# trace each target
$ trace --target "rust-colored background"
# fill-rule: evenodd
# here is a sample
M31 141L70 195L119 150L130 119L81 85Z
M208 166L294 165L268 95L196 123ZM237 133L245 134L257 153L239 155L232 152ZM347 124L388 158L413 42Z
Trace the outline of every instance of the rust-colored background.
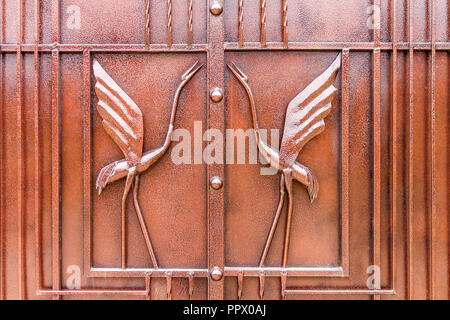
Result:
M340 1L318 0L225 0L222 14L215 16L208 9L216 0L181 1L109 0L0 0L0 94L1 98L0 147L0 299L87 299L98 298L129 299L259 299L262 291L265 299L376 299L449 299L448 185L449 57L449 2L445 0L350 0ZM206 64L182 91L174 127L186 129L194 136L194 121L201 121L203 129L251 129L251 110L244 89L225 67L233 61L246 73L254 94L261 128L282 130L287 104L331 63L340 51L344 57L336 85L339 91L323 133L307 145L298 159L316 173L320 184L318 199L311 205L303 186L294 183L294 209L288 269L280 269L285 213L281 218L264 270L256 267L277 205L279 179L278 175L261 176L259 164L210 164L174 165L169 152L141 177L140 204L162 269L153 270L130 198L128 205L128 269L120 269L120 203L123 180L108 186L99 198L93 184L101 167L124 156L101 127L101 118L95 110L96 100L91 62L95 58L141 109L144 116L144 150L162 145L169 121L172 95L182 73L197 60ZM381 289L367 289L368 266L381 266ZM68 267L75 265L81 267L81 289L67 289ZM81 16L80 30L67 28L68 6L79 5ZM368 29L368 6L380 6L381 29ZM224 100L219 103L210 102L209 89L215 87L223 88ZM211 176L223 176L224 187L218 191L208 187ZM223 279L212 281L208 272L216 265L225 270Z

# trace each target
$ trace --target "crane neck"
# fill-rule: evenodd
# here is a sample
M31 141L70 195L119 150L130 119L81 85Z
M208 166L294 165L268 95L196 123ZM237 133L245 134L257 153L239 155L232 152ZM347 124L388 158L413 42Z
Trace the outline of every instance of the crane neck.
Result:
M177 89L174 96L173 101L170 119L169 126L164 143L162 147L162 151L165 152L169 147L172 139L174 127L175 118L179 100L179 98L181 91L186 83L184 80Z
M146 171L150 166L152 164L163 156L170 146L173 134L175 117L180 93L184 85L183 81L182 84L178 88L175 93L173 101L170 119L169 126L166 136L165 140L162 146L152 150L145 152L142 158L141 163L140 171Z
M252 120L253 126L255 133L256 142L257 142L260 147L262 143L261 137L260 139L259 127L257 117L256 108L254 98L251 90L247 82L243 81L240 81L241 83L244 87L247 93L249 100L252 116Z

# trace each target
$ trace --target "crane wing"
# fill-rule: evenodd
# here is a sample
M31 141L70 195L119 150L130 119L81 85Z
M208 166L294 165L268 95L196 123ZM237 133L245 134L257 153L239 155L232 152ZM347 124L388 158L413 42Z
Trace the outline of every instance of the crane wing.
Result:
M328 69L313 81L289 103L287 110L283 136L280 149L280 160L289 166L293 165L299 153L305 144L323 131L325 127L324 118L331 112L331 103L336 94L337 90L333 85L341 64L341 53L338 56Z
M97 109L103 120L102 123L105 130L123 152L128 163L132 166L136 165L139 161L142 155L143 143L143 116L141 111L135 103L119 86L108 74L95 59L93 65L94 74L96 79L95 90L98 100Z

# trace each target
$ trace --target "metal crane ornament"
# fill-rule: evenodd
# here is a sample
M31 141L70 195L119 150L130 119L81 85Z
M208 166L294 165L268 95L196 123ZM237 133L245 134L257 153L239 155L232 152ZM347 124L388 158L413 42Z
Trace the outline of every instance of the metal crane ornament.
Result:
M288 207L282 261L282 266L286 267L288 258L289 244L292 218L293 204L292 181L296 180L305 186L312 202L316 199L319 189L319 185L316 177L310 169L296 161L298 154L309 141L325 130L324 118L331 112L331 104L338 90L333 85L341 65L341 54L339 54L332 64L319 76L314 80L290 102L287 109L283 135L279 154L268 145L260 138L255 102L247 77L235 64L227 65L245 89L249 99L252 115L253 125L255 136L259 150L269 164L280 172L280 196L278 206L260 259L259 266L263 266L271 244L272 240L284 203L285 194L287 193L288 201Z
M147 170L165 154L171 143L176 112L181 91L202 65L197 62L182 75L181 82L176 90L174 95L169 125L165 140L161 147L143 153L144 124L142 111L108 74L102 67L98 61L94 60L93 69L96 80L95 91L98 98L97 109L102 119L102 123L105 130L125 155L125 159L115 161L102 168L98 176L96 184L99 196L107 184L126 178L124 193L122 197L121 214L122 239L121 244L122 253L121 260L122 268L126 269L126 200L133 184L133 202L146 245L154 267L158 269L158 263L139 204L138 198L139 176Z

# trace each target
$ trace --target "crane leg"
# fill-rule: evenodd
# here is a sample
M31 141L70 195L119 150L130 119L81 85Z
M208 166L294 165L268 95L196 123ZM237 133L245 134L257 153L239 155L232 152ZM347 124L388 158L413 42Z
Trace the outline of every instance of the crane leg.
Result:
M280 179L280 197L278 207L270 230L268 234L261 258L260 257L259 267L263 267L264 263L270 247L278 222L284 202L285 192L285 183L284 181L285 179L283 174L281 174Z
M292 185L292 173L291 169L286 169L282 171L285 178L285 184L288 196L288 209L286 222L285 239L284 244L283 253L282 268L286 267L287 263L289 247L290 233L291 229L292 215L293 208Z
M148 231L139 205L138 198L139 179L139 175L136 175L135 180L133 191L133 194L134 204L136 212L143 234L146 245L151 259L154 267L156 270L158 267L158 263L152 245Z
M128 173L126 181L124 193L122 198L121 217L121 229L122 227L121 234L121 261L122 269L126 269L127 263L127 255L126 232L126 200L134 180L135 172L136 171L132 170Z

